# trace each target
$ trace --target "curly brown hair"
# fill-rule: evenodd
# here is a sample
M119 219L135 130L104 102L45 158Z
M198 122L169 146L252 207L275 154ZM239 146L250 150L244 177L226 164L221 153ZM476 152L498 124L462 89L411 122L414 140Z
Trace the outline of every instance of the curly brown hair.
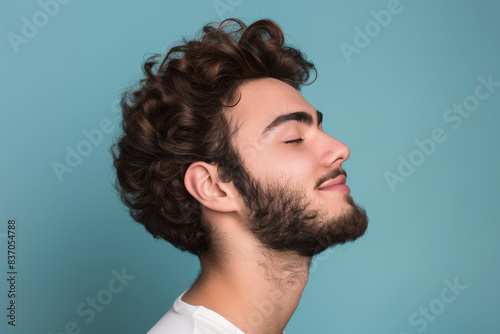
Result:
M123 134L111 148L118 183L114 185L134 220L142 224L156 238L162 238L180 249L197 255L205 253L210 249L210 226L201 215L201 205L184 187L184 173L193 162L203 161L217 166L218 175L223 182L229 182L244 172L239 154L231 142L232 131L231 120L226 113L232 106L237 88L244 80L269 77L284 81L299 90L302 85L307 84L312 71L316 74L315 68L299 50L285 45L283 32L276 22L266 19L257 21L248 27L239 19L228 19L218 25L210 24L203 27L201 38L187 41L184 37L183 44L171 48L161 62L157 60L162 55L156 54L146 60L143 67L145 77L139 81L139 87L132 87L123 93L121 101Z

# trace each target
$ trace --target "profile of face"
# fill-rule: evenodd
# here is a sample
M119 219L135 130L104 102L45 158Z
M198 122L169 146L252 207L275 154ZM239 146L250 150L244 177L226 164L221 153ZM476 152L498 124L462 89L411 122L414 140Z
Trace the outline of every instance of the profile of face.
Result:
M368 219L365 210L354 202L351 196L349 187L345 184L346 174L341 164L348 159L350 153L348 147L322 131L322 114L309 104L296 89L282 81L270 78L248 80L239 87L239 102L229 110L238 124L238 130L232 138L232 145L238 153L242 172L233 179L233 184L238 190L246 205L245 217L248 228L263 246L271 249L283 251L295 251L302 256L313 256L332 246L354 240L363 235L367 227Z

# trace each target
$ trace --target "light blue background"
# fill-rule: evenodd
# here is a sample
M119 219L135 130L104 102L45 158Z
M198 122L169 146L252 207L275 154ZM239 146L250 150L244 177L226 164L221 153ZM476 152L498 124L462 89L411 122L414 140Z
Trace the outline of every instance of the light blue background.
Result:
M221 17L240 17L248 23L261 18L275 19L283 28L290 43L304 51L317 67L319 76L315 84L303 89L304 97L325 114L323 130L350 146L352 156L344 165L354 199L366 207L371 221L365 237L355 243L333 249L316 260L301 302L286 329L287 333L430 333L499 333L500 246L498 242L499 156L500 86L455 130L442 118L445 111L474 93L480 75L500 82L500 3L496 1L457 1L401 0L402 11L348 62L339 45L343 42L353 45L356 26L361 28L374 19L370 12L387 8L388 1L295 1L233 0ZM111 186L114 178L108 149L119 127L104 138L81 163L59 181L51 165L54 161L65 163L66 145L74 149L85 138L81 131L96 129L104 118L119 124L116 100L122 90L141 77L140 65L150 53L165 52L184 35L192 36L206 23L220 19L212 1L119 1L73 0L59 7L58 12L16 53L7 36L11 32L20 35L24 17L31 21L41 8L37 1L11 1L0 4L1 113L0 254L0 333L61 333L66 323L74 320L84 333L145 333L170 307L175 298L191 284L198 271L198 259L150 237L140 225L133 222ZM17 219L18 303L16 328L7 325L6 241L7 219ZM417 147L414 141L430 137L435 128L441 128L447 137L393 192L384 175L387 171L397 173L400 155L407 159ZM89 323L75 311L78 305L107 287L114 269L136 277ZM421 307L437 306L445 280L455 280L468 287L424 328L410 324L409 317Z

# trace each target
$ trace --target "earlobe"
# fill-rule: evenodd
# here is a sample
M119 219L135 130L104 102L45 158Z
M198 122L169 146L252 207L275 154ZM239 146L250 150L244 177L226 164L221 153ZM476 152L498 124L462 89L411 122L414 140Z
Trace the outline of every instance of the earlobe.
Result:
M237 191L227 183L222 182L218 177L217 170L217 166L200 161L191 164L186 171L184 178L184 183L186 190L204 206L213 210L227 212L237 210L238 205L235 201L233 190Z

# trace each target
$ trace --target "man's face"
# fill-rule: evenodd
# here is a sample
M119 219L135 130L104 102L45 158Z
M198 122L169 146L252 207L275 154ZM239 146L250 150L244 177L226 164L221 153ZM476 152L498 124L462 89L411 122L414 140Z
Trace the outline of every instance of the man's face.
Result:
M240 86L239 91L241 98L236 106L229 111L238 124L238 130L232 138L232 143L239 153L243 166L243 175L239 175L233 181L245 201L247 208L248 227L264 246L279 250L293 250L304 256L312 256L333 245L356 239L364 233L367 227L368 220L365 210L355 204L345 183L346 174L341 165L349 156L349 149L342 143L322 131L321 114L305 100L299 92L291 86L281 81L271 78L248 80Z

